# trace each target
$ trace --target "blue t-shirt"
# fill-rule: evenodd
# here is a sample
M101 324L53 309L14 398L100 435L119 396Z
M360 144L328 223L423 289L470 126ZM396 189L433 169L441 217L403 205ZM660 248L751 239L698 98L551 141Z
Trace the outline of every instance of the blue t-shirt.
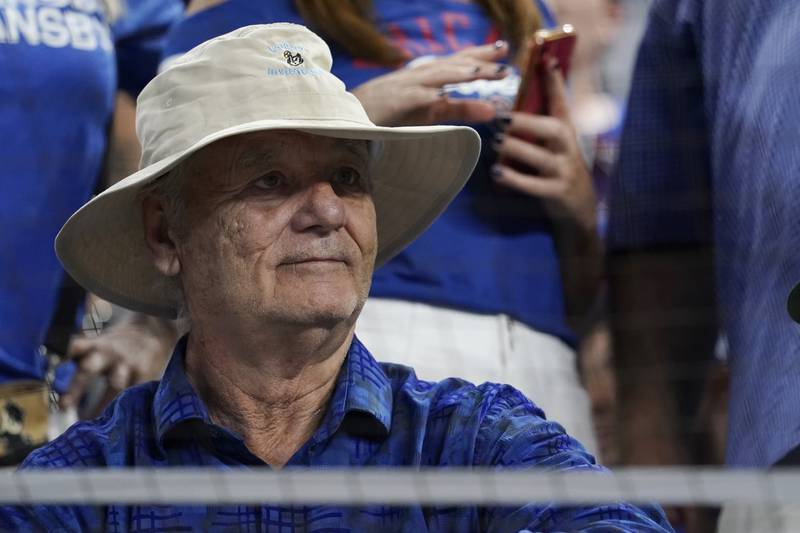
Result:
M455 378L433 383L418 380L410 367L377 362L360 342L354 339L342 366L325 415L315 432L290 459L285 467L329 468L466 466L541 469L564 471L602 471L592 457L556 423L544 420L543 412L513 387L490 383L476 386ZM0 507L0 529L16 531L264 531L273 532L478 531L515 532L525 529L532 531L604 531L666 533L672 531L658 506L621 503L562 507L546 503L502 507L410 506L405 507L316 505L173 505L166 501L162 505L54 506ZM190 383L184 369L185 337L177 346L162 380L137 386L120 394L99 419L78 423L50 443L30 454L21 468L145 467L156 468L203 466L218 469L253 469L269 467L250 451L240 435L212 421L207 408Z
M572 341L566 324L560 270L551 226L539 200L496 187L487 173L495 157L490 147L492 132L482 125L478 130L483 139L483 153L474 174L465 188L429 229L406 249L374 274L371 296L421 302L484 314L506 314L536 329ZM427 0L375 0L376 25L398 46L418 61L428 56L445 55L470 45L490 43L500 38L499 32L476 3L453 0L431 2ZM303 23L292 1L254 2L247 0L229 0L220 5L184 19L172 29L165 50L165 57L182 53L208 39L246 25L283 21ZM355 59L336 45L332 45L333 73L351 89L372 78L390 72L387 68ZM453 86L450 97L466 96L512 101L519 83L519 76L515 74L504 80L475 82ZM538 2L546 26L553 25L553 19L544 5Z
M609 237L611 250L643 250L660 246L713 244L715 253L718 312L730 349L731 388L727 461L739 466L768 466L800 444L800 329L786 314L786 297L800 278L800 150L797 145L800 120L800 2L781 0L657 0L654 5L637 62L617 171L612 183Z
M178 0L130 0L121 4L122 16L111 28L103 2L95 0L13 0L0 3L0 120L0 131L5 132L0 147L0 304L0 382L21 379L42 379L45 361L37 353L53 314L63 273L54 252L53 241L59 228L90 196L101 174L115 92L120 87L135 94L157 67L160 54L159 41L171 21L182 13L183 6Z

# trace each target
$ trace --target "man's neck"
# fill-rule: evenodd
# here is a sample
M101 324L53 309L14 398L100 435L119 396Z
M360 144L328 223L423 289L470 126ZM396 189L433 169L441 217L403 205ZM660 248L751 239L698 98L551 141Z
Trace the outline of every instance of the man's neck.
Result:
M324 415L353 335L352 327L338 326L332 330L321 329L258 336L213 334L195 326L189 335L185 365L188 378L208 408L212 421L240 433L251 451L273 467L280 467L287 463L294 453L312 436Z

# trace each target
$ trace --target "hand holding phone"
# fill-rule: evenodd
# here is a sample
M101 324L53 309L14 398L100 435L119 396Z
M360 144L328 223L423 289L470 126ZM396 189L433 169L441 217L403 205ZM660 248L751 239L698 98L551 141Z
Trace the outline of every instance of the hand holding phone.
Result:
M509 123L496 135L494 147L497 153L497 163L489 170L493 181L503 187L541 200L545 210L556 226L569 229L580 228L585 235L595 235L596 202L590 173L581 153L574 127L571 122L563 74L568 71L571 52L575 43L575 36L571 26L554 32L541 34L533 39L524 82L518 93L517 105ZM558 68L553 65L552 58L558 61Z

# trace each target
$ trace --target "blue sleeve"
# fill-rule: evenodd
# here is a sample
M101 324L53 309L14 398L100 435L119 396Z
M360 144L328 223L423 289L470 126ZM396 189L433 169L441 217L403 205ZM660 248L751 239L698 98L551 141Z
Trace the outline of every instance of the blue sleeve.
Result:
M98 508L80 508L64 506L44 505L32 505L28 506L0 506L0 531L31 532L78 531L96 531L101 529L102 521ZM82 515L79 509L87 509L92 516L88 521L86 516Z
M0 506L0 531L33 532L74 531L95 531L101 529L103 522L102 509L98 507L82 506L48 505L34 503L29 505L20 506L6 505ZM53 467L51 463L47 458L48 454L41 447L31 453L18 468L24 470ZM35 499L36 495L30 495Z
M650 14L649 23L638 54L622 137L617 168L611 179L608 238L610 251L621 251L649 247L709 243L712 237L709 143L704 102L704 88L698 45L697 7L693 0L656 0Z
M475 464L483 466L501 466L505 468L540 468L564 471L604 471L579 443L566 434L561 426L544 419L542 411L523 395L511 387L505 387L492 400L480 428L475 449ZM673 531L660 508L653 506L635 506L625 503L615 503L590 507L560 507L555 504L537 504L520 507L499 507L487 508L482 511L481 530L495 532L528 530L558 532L574 531L591 532L641 532L664 533Z
M184 7L182 0L127 0L125 9L120 18L112 26L116 51L119 89L126 91L135 97L141 90L156 74L167 32L172 25L182 15Z

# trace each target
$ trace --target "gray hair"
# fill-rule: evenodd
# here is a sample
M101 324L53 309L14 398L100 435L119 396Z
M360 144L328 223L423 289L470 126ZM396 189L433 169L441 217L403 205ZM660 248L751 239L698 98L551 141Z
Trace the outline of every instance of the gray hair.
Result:
M165 212L168 224L179 237L184 237L188 229L185 223L185 203L182 194L184 175L183 165L179 164L171 170L147 184L142 189L138 195L140 201L149 196L161 197L166 203ZM163 285L158 289L164 292L173 294L180 303L177 309L177 319L183 323L187 332L190 324L182 286L179 279L168 278L163 280Z
M188 228L185 227L185 212L186 204L182 194L185 174L183 164L179 164L163 175L157 178L144 186L139 194L140 199L150 196L154 196L162 198L166 204L166 214L169 225L182 236L183 236Z

